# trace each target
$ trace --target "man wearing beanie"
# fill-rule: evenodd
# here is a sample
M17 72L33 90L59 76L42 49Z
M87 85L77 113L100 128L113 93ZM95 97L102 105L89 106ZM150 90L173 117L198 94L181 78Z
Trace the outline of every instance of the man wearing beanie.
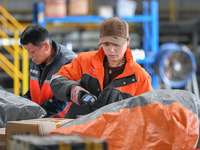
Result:
M65 116L65 118L77 118L78 116L87 114L99 108L111 103L142 94L151 90L152 90L151 82L151 78L147 72L138 64L134 60L130 49L128 45L130 41L129 32L129 28L128 23L120 18L114 16L105 20L101 25L100 30L100 37L99 41L98 46L102 45L97 51L87 52L80 53L71 63L63 66L58 73L54 74L52 77L50 85L53 93L58 99L63 101L72 102L71 106ZM93 103L86 103L84 102L89 100Z

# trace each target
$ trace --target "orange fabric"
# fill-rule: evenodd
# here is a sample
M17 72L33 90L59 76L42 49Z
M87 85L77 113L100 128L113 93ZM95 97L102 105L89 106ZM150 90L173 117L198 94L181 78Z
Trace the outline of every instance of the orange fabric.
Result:
M57 115L56 115L53 117L51 118L64 118L64 117L68 110L72 102L68 102L68 105L66 109L62 112Z
M31 79L30 80L30 90L31 88L30 93L32 100L33 101L38 104L40 105L42 103L38 102L40 92L39 83L38 81ZM36 88L37 87L39 88Z
M77 81L81 79L83 73L88 74L90 74L92 77L97 78L101 87L101 92L103 89L104 73L103 60L105 56L104 52L102 47L97 51L87 52L81 53L69 64L63 66L58 73L54 74L55 75L61 75L71 80ZM127 63L123 72L123 73L116 77L115 79L117 79L132 75L135 73L136 74L137 82L134 83L129 85L117 88L118 89L123 92L129 93L134 96L136 96L149 91L152 90L151 82L151 78L147 72L138 64L134 61L129 47L128 46L125 54Z
M59 128L49 133L52 134L68 134L77 133L90 136L97 138L101 138L107 141L108 143L109 150L145 150L149 149L156 150L170 150L175 149L180 150L180 149L184 150L188 149L189 150L195 149L199 138L199 128L198 117L189 110L183 107L180 103L176 102L168 106L164 106L160 103L155 103L149 104L144 107L139 106L131 109L122 109L117 112L106 113L102 114L95 120L87 122L81 125L76 125L68 127Z
M43 85L41 89L40 90L39 83L39 82L35 80L31 79L30 80L30 88L31 96L31 100L40 105L46 100L51 99L53 96L53 94L51 90L50 85L49 83L43 83Z
M30 80L30 86L31 100L39 105L40 105L45 101L50 99L53 98L53 94L51 90L50 85L49 83L43 83L43 85L41 89L40 90L39 83L39 82L35 80L31 79ZM71 104L71 102L68 102L68 105L66 109L60 113L54 116L53 118L64 118L64 117L68 110Z

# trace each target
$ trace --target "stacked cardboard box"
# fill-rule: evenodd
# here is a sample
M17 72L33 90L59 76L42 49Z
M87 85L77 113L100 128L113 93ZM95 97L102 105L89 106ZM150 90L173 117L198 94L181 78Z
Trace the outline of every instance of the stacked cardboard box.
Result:
M45 16L48 17L65 17L67 15L67 11L66 0L47 0L43 1L45 2Z
M67 4L67 7L68 15L88 15L89 4L88 0L69 0Z

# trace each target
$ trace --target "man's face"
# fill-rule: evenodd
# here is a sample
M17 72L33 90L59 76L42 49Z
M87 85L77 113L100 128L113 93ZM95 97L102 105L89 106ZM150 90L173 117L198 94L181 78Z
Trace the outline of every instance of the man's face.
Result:
M24 47L28 52L30 60L31 58L32 60L32 61L38 65L44 63L45 63L46 60L48 56L47 55L48 53L46 52L48 52L45 46L45 44L43 44L40 46L36 46L31 43L30 43L26 45L24 45Z

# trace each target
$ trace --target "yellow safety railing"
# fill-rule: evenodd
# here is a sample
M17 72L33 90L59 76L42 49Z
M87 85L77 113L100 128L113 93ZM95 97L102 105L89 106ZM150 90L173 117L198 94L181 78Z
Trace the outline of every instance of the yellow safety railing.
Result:
M18 43L19 39L19 31L23 32L24 28L12 15L10 15L0 4L0 21L3 26L14 33L14 45L11 41L11 38L2 30L4 29L0 29L0 40L2 40L2 38L8 39L10 42L9 46L4 44L3 42L1 43L5 50L6 50L14 57L14 61L13 65L1 52L0 55L0 66L12 79L13 77L13 82L14 94L19 95L20 95L20 91L21 81L22 83L22 94L24 94L27 92L29 83L29 62L28 53L25 49L20 47ZM20 71L20 57L22 57L22 71Z

